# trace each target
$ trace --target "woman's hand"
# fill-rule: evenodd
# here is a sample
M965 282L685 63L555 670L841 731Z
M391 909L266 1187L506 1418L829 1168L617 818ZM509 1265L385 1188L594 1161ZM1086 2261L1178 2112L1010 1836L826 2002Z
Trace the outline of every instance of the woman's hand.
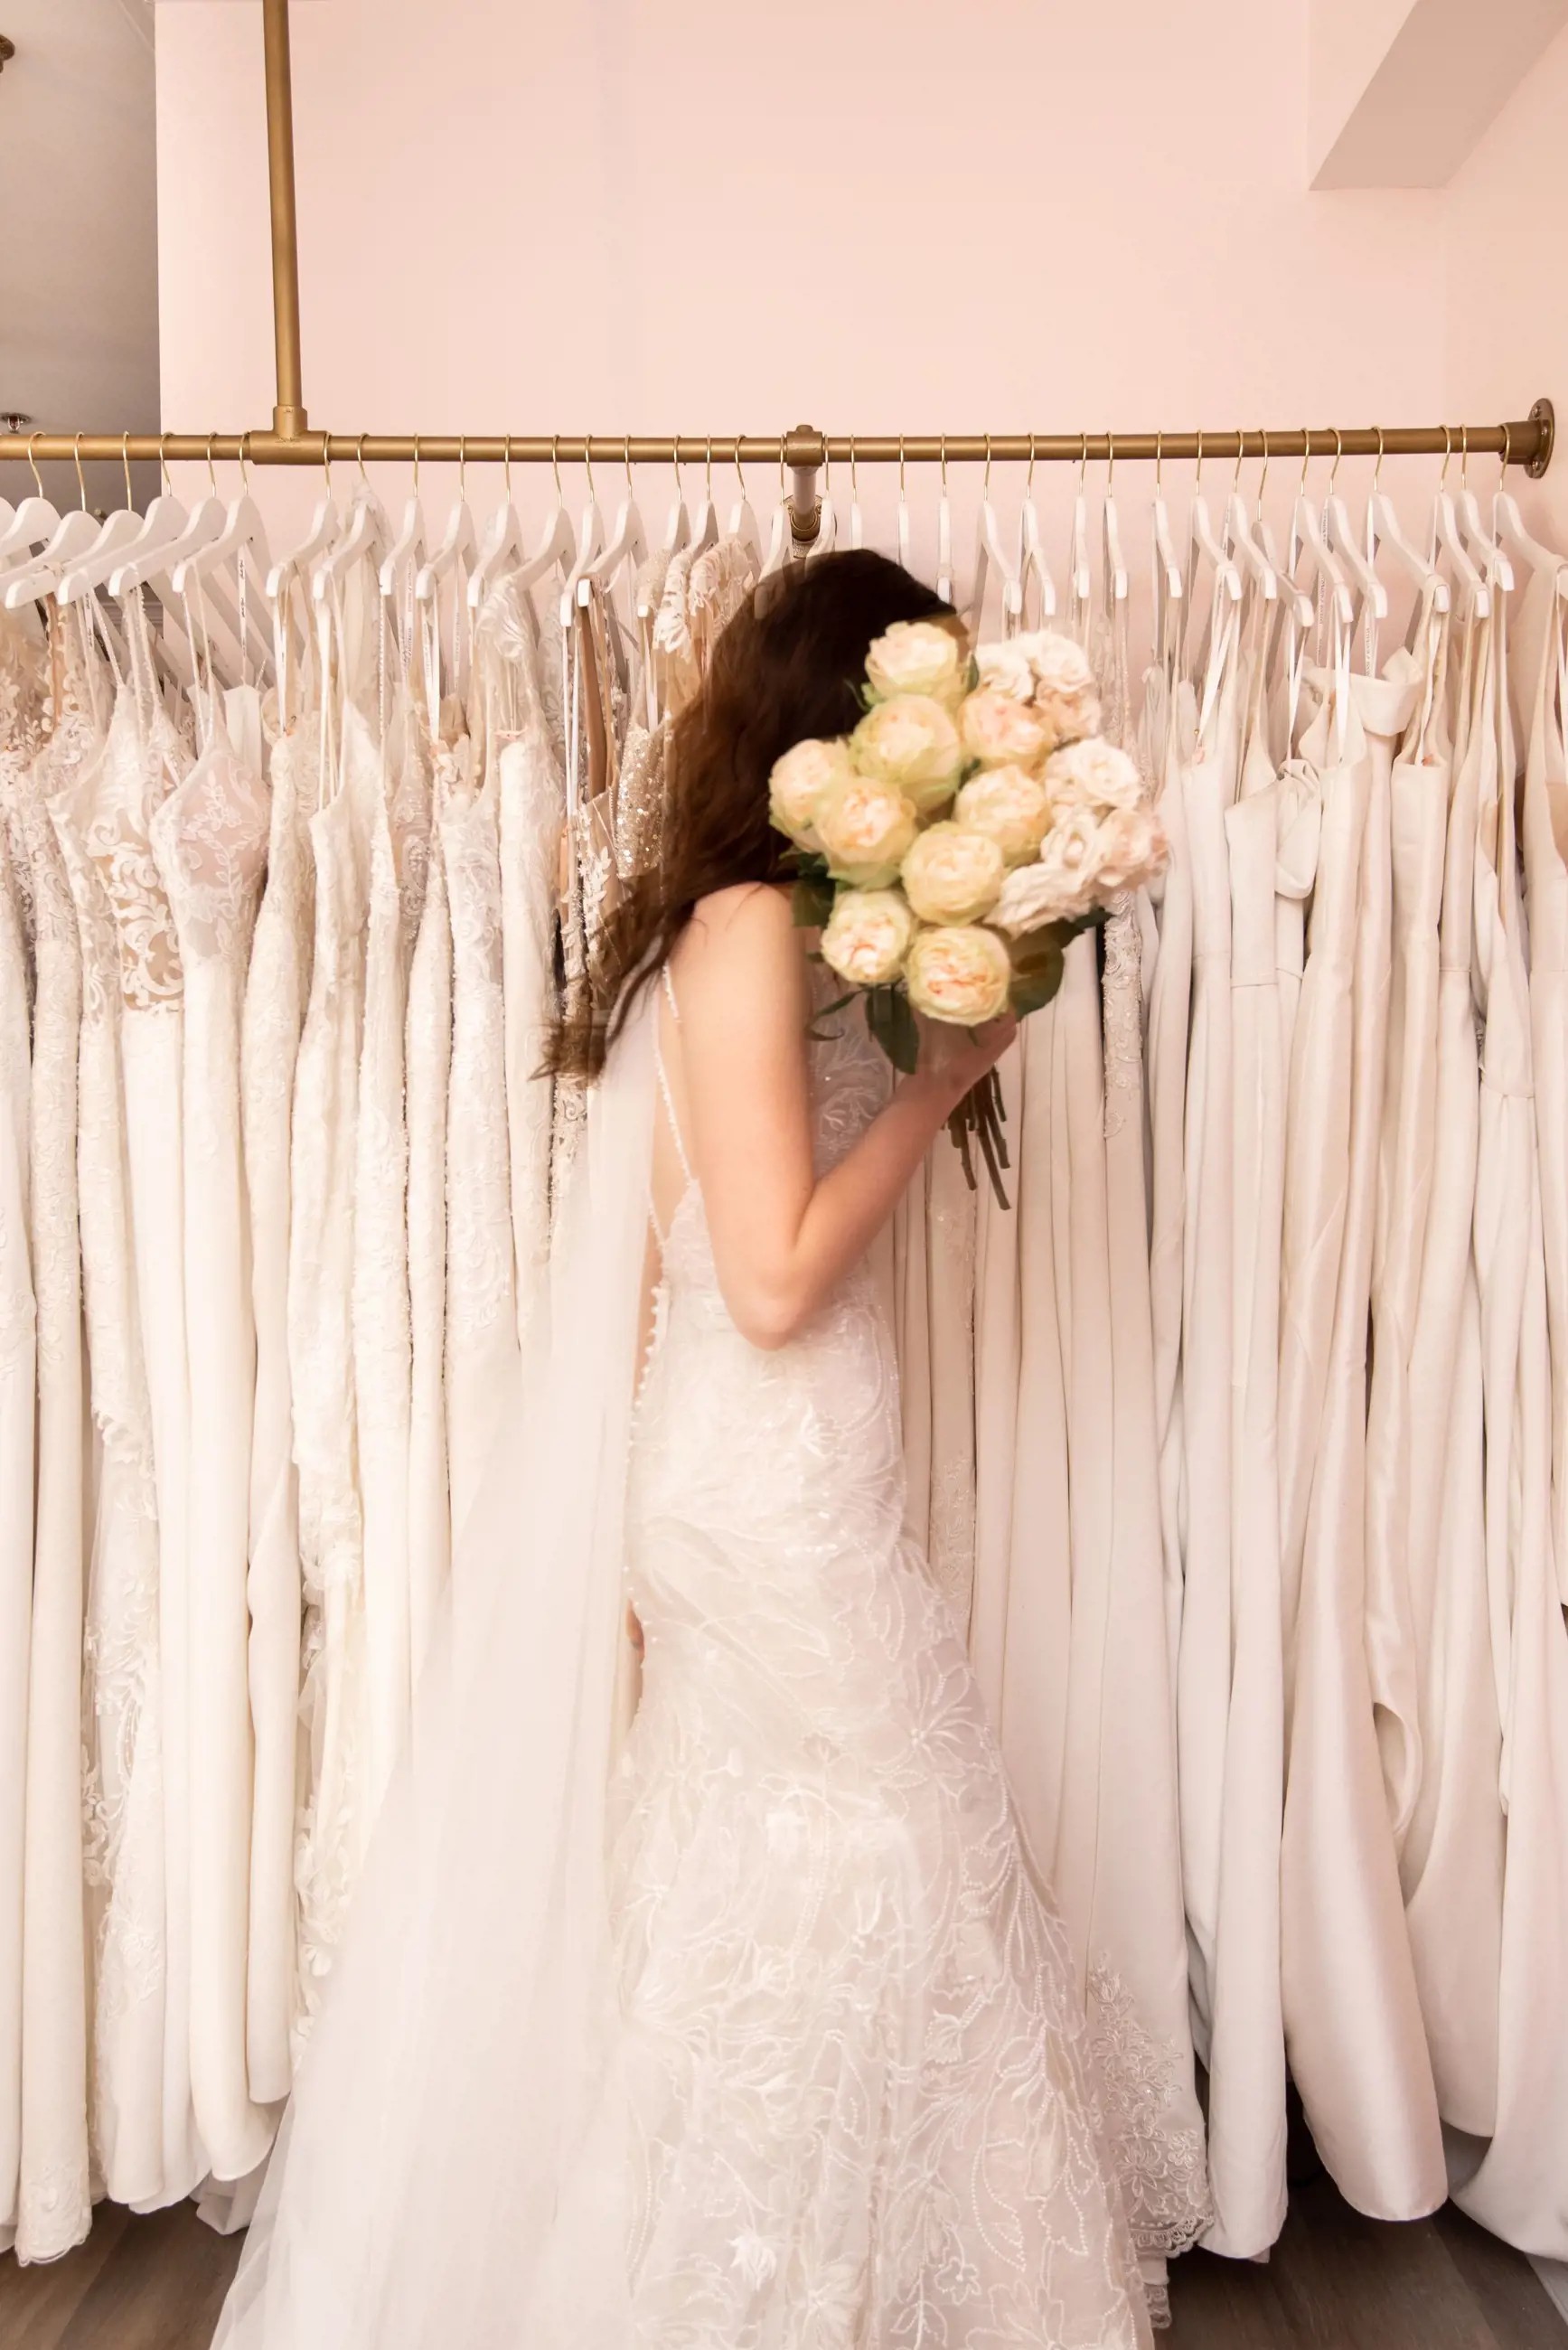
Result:
M1008 1014L974 1031L917 1015L920 1037L919 1069L910 1084L931 1090L953 1108L994 1066L1016 1037L1019 1024L1014 1015Z

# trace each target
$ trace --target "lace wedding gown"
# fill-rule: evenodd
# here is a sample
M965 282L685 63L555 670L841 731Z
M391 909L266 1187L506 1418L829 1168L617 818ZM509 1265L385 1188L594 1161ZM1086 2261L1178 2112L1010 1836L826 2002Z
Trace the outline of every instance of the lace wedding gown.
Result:
M631 2282L638 2341L701 2345L1124 2345L1147 2340L1147 2319L1118 2190L1104 2175L1079 1995L1064 1929L1030 1877L992 1733L952 1617L906 1541L898 1400L889 1339L864 1267L796 1342L761 1353L737 1334L719 1289L700 1191L690 1180L663 1244L657 1336L638 1413L628 1504L628 1578L647 1643L641 1704L618 1770L612 1892L636 2137ZM820 1172L846 1153L885 1098L883 1066L857 1022L815 1048Z

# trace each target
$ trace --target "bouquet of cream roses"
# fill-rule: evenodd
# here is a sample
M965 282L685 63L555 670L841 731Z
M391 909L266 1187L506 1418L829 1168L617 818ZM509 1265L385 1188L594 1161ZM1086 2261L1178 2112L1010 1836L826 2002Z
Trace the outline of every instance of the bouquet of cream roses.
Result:
M916 1014L974 1029L1011 1011L1020 1017L1048 1003L1061 983L1064 948L1074 934L1102 918L1111 900L1160 871L1168 855L1162 829L1134 761L1099 734L1100 709L1089 660L1075 639L1044 631L981 647L973 658L947 626L921 621L897 624L870 647L862 697L866 714L848 738L796 743L772 771L771 820L794 843L798 921L822 930L821 956L847 986L835 1012L862 993L870 1029L897 1067L912 1071L919 1060ZM1000 1195L999 1163L1007 1164L993 1076L958 1111L951 1125L973 1182L969 1137L977 1135Z

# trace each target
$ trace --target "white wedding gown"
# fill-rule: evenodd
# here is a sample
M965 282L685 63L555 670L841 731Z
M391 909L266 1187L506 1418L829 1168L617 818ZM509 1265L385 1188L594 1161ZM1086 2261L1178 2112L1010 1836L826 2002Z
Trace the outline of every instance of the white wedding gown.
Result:
M649 1191L652 1023L675 1045L674 1021L650 1000L629 1024L595 1095L556 1276L565 1286L553 1345L533 1360L500 1449L541 1480L535 1526L487 1511L488 1548L462 1563L432 1707L385 1815L254 2232L217 2338L226 2350L413 2350L448 2342L566 2350L834 2350L993 2342L1037 2350L1130 2350L1151 2340L1119 2187L1106 2168L1080 1996L1063 1926L1034 1882L962 1638L906 1535L898 1378L870 1269L862 1265L794 1342L764 1353L738 1333L720 1291L701 1192L688 1180L663 1243L651 1347L634 1407L629 1338ZM857 1022L814 1047L819 1169L846 1152L886 1097L886 1067ZM641 1703L610 1780L608 1859L601 1873L613 1626L622 1572L647 1636ZM476 1866L472 1836L488 1803L493 1866ZM529 1443L571 1453L553 1484Z

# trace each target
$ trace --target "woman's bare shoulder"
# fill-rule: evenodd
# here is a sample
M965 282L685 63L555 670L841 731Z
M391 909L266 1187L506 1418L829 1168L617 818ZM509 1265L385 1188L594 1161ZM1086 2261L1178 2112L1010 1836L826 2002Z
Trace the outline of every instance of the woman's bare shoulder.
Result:
M804 990L805 968L803 935L794 923L789 891L761 883L729 887L702 898L674 951L671 967L677 987L708 995L750 997L759 993L789 1003L795 989Z

